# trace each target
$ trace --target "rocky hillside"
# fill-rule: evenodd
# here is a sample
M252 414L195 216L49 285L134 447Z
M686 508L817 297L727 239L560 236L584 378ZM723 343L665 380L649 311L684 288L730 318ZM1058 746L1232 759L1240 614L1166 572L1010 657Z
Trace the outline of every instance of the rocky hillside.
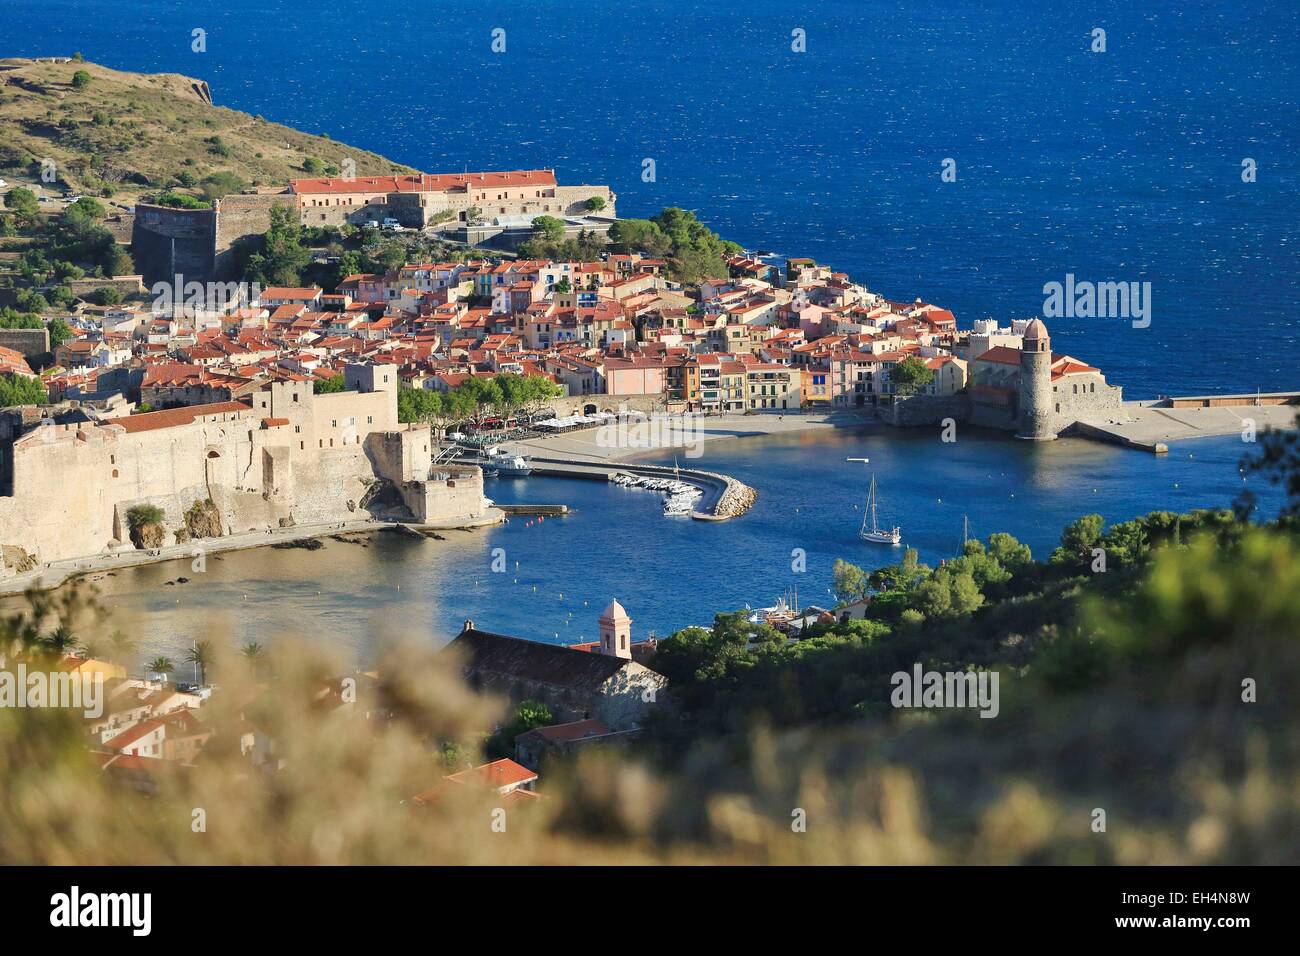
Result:
M44 185L46 192L70 191L105 196L125 205L142 195L170 188L195 186L214 173L230 172L248 186L282 185L291 178L328 174L351 158L358 176L409 170L377 155L214 104L221 90L210 91L206 82L176 74L141 74L115 71L86 61L56 63L10 58L0 60L0 175L11 185ZM40 182L40 160L49 158L57 164L60 189Z

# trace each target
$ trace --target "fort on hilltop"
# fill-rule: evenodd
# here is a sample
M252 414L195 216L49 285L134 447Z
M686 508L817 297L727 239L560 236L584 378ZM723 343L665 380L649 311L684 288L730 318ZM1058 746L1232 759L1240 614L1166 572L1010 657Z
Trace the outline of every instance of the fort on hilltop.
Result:
M406 229L439 228L475 245L489 243L498 237L531 237L531 219L545 215L569 220L575 233L580 227L605 232L616 215L616 195L605 185L559 185L553 169L469 173L396 175L295 179L283 188L228 195L215 201L212 209L182 209L141 203L136 208L132 237L133 256L147 283L169 280L178 272L188 281L202 282L234 278L234 251L240 239L264 235L270 226L271 209L278 204L292 209L303 226L324 227L394 220ZM602 200L599 222L589 217L588 200Z

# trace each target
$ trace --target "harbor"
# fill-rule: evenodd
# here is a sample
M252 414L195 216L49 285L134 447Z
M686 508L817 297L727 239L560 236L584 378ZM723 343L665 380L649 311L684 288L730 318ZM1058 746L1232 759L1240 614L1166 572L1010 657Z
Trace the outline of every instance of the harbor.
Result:
M838 557L871 569L900 560L902 548L913 547L933 567L960 552L963 540L1006 531L1047 559L1066 524L1092 511L1115 523L1155 510L1227 507L1243 488L1259 494L1261 513L1276 514L1281 491L1236 469L1245 446L1236 436L1210 437L1156 457L1088 441L1016 442L997 436L968 436L936 453L933 436L905 430L831 428L775 434L707 445L707 468L760 491L743 519L710 522L664 518L660 495L627 490L608 480L610 470L671 475L673 449L603 466L539 462L538 478L489 480L485 488L500 510L566 505L563 517L528 514L469 533L442 531L440 541L393 534L323 535L321 551L261 547L210 555L205 572L193 573L188 552L177 549L173 560L88 574L106 603L132 623L146 653L180 655L198 619L222 628L222 642L257 640L267 634L300 634L369 661L387 636L412 633L440 644L456 633L467 616L501 633L525 633L560 644L595 639L582 610L603 607L612 592L639 608L636 628L663 636L682 626L710 621L717 611L764 605L794 587L805 605L833 605L831 567ZM859 539L870 474L877 477L881 524L901 526L900 548ZM492 573L494 550L505 550L507 573ZM870 472L845 458L870 457ZM795 571L792 555L796 548L804 555ZM183 575L190 583L166 586Z

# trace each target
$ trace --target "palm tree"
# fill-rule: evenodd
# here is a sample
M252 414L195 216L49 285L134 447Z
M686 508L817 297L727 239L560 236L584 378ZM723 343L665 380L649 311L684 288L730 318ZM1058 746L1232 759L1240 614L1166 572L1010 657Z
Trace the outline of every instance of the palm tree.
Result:
M164 656L154 658L147 666L148 671L165 675L172 673L174 670L173 662L168 658Z
M240 652L247 662L252 670L256 671L264 657L264 647L260 644L256 642L249 642L241 646Z
M201 686L205 685L206 669L212 660L211 643L206 640L195 641L185 660L195 666L196 682Z
M137 638L119 630L113 633L109 639L115 659L120 663L127 666L137 651L138 643Z
M82 640L77 644L76 651L83 657L87 659L98 659L100 656L100 645L98 641L92 638Z
M61 625L52 632L40 638L40 647L52 655L61 657L78 646L80 641L66 625Z

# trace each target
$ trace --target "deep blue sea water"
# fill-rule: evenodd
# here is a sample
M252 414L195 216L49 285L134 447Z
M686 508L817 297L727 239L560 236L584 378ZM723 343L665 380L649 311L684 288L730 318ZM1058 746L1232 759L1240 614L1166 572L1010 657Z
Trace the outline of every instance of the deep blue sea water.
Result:
M202 5L182 0L7 0L0 8L0 53L20 55L83 53L98 62L128 70L181 72L208 80L218 103L333 137L430 171L555 166L562 181L610 183L624 215L648 215L669 204L694 209L722 234L754 248L818 257L895 299L925 298L952 308L960 320L1025 317L1042 311L1044 284L1073 273L1081 279L1152 282L1153 322L1146 330L1116 319L1060 319L1050 323L1055 346L1101 366L1133 398L1207 391L1300 388L1300 200L1297 137L1300 126L1300 6L1292 2L1058 2L1046 0L896 4L867 0L594 3L569 0L446 2L238 0ZM1089 52L1093 28L1106 29L1107 53ZM1242 183L1241 161L1257 160L1258 181ZM806 53L790 52L794 28L806 30ZM956 182L939 179L944 158L957 161ZM206 30L206 53L190 50L194 29ZM506 30L506 53L490 51L496 28ZM641 181L645 158L656 160L656 182Z
M1292 2L1193 3L885 2L591 3L563 0L398 3L381 0L192 3L115 0L8 0L0 9L0 53L20 55L83 54L118 69L180 72L208 80L218 103L333 137L430 171L555 166L561 181L610 183L624 215L648 215L669 204L694 209L720 233L752 247L819 258L897 300L920 296L953 309L959 319L1026 317L1042 310L1044 282L1078 278L1152 282L1154 321L1144 330L1117 319L1053 320L1054 347L1098 364L1131 396L1300 388L1298 131L1300 127L1300 9ZM380 535L367 546L329 542L324 552L258 550L214 559L200 580L182 564L138 569L99 582L153 650L175 653L206 627L235 642L297 632L367 655L378 633L445 639L469 616L481 626L560 642L592 638L596 613L614 595L631 610L637 635L708 621L716 609L766 603L793 586L805 602L824 601L834 557L884 563L895 555L856 540L866 476L842 459L870 455L886 513L931 563L957 550L965 514L975 535L1010 530L1045 555L1068 520L1093 509L1115 522L1155 509L1227 505L1241 485L1236 438L1177 443L1167 459L1071 440L1040 446L964 434L955 446L896 432L747 439L709 447L704 466L733 473L761 491L747 517L721 525L661 518L657 498L594 483L545 479L495 483L495 498L570 503L573 516L527 528L524 522L428 545ZM506 549L507 573L488 572L493 547ZM1088 52L1093 28L1107 30L1107 53ZM1258 161L1258 182L1241 182L1242 158ZM191 53L192 30L207 30L207 53ZM807 30L807 53L790 52L794 28ZM506 53L491 53L492 29L506 29ZM807 573L791 571L792 549L807 551ZM956 182L940 181L943 159L957 161ZM655 159L657 181L642 182L643 159Z

